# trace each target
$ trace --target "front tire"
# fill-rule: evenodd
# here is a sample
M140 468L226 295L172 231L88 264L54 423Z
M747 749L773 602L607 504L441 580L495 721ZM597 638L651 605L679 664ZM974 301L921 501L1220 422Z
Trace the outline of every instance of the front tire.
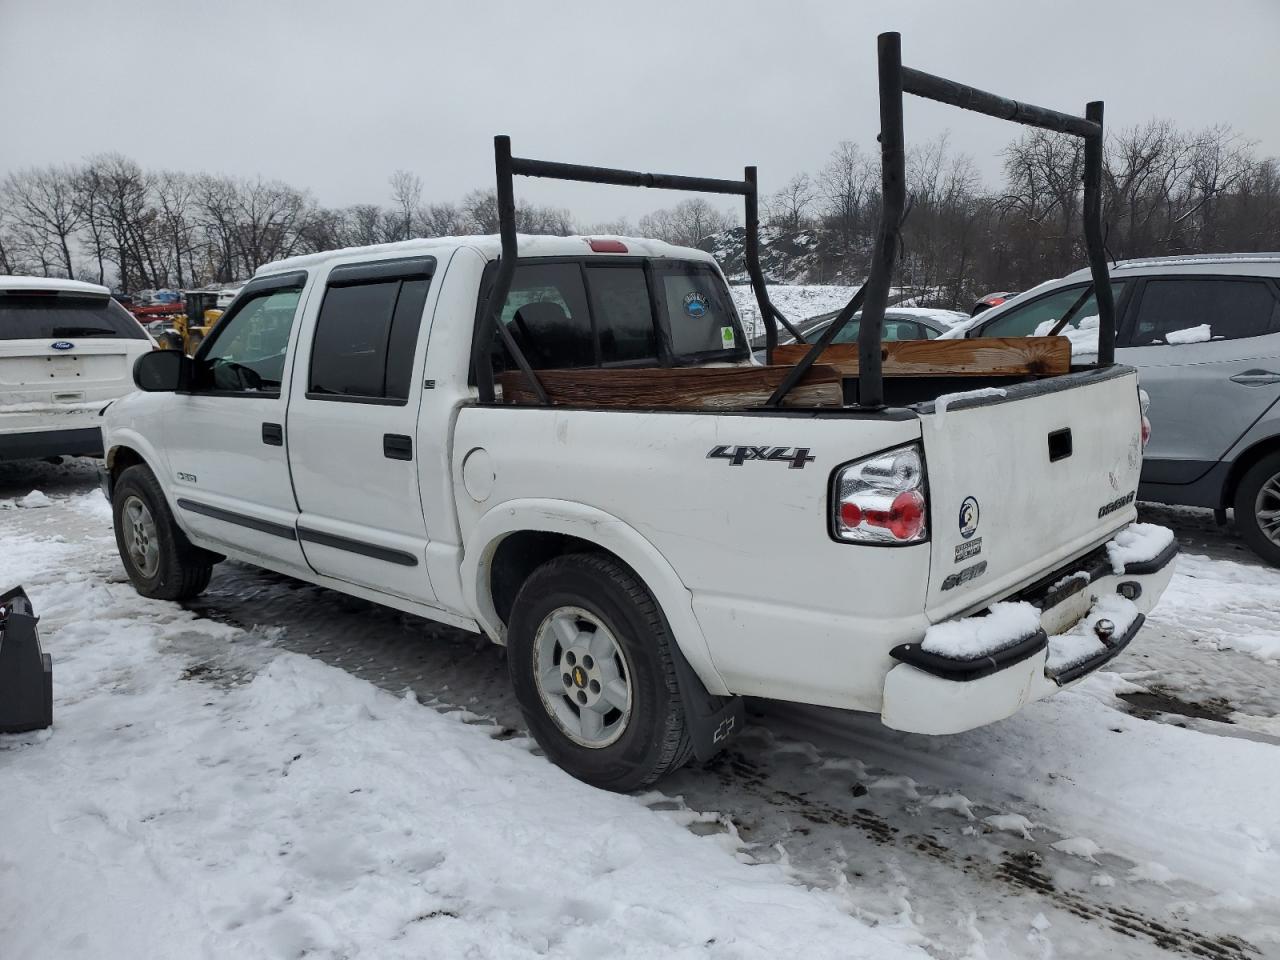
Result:
M1273 453L1263 458L1244 474L1237 489L1234 504L1236 525L1242 537L1252 550L1271 565L1280 566L1280 453Z
M627 792L650 784L683 765L693 752L671 654L674 641L655 599L629 568L605 554L583 553L560 556L537 568L524 583L513 604L508 635L508 668L528 728L549 758L576 778L604 789Z
M168 600L186 600L201 593L210 581L215 555L192 545L176 523L157 480L147 466L135 465L122 472L112 489L112 509L117 547L126 572L139 594L150 598Z

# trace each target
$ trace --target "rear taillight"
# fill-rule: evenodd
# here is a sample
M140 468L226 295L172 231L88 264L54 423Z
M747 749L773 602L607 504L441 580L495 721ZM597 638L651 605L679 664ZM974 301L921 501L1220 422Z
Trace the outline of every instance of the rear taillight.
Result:
M1151 424L1147 415L1150 404L1150 399L1149 395L1145 390L1139 389L1141 433L1141 439L1142 447L1145 449L1149 443L1151 435Z
M927 523L928 503L921 448L918 443L911 443L851 463L837 470L832 491L832 530L837 539L850 542L873 544L903 544L923 542L928 539Z

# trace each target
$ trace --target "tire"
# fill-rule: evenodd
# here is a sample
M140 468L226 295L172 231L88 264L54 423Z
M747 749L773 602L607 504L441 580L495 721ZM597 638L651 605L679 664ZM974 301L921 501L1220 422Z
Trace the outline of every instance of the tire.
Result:
M508 669L525 720L537 743L552 761L578 779L606 790L625 792L649 785L685 764L693 752L671 654L674 641L658 604L633 572L619 561L598 553L579 553L560 556L538 567L523 584L512 606L508 634ZM606 641L611 641L616 655L594 660L590 654L607 651ZM621 681L626 687L626 711L617 708ZM600 713L602 720L593 721L591 713Z
M194 546L176 524L158 481L146 466L134 465L124 470L114 484L112 495L113 522L118 550L126 572L139 594L148 598L168 600L184 600L196 596L207 587L217 555Z
M1274 566L1280 566L1280 451L1264 457L1244 474L1237 488L1234 501L1235 521L1240 534L1250 548L1264 560ZM1266 531L1269 525L1273 528L1270 537Z

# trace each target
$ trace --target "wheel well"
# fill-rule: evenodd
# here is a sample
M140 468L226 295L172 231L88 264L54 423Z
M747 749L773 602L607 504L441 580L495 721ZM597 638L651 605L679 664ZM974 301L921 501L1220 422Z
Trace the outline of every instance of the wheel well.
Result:
M542 531L522 531L508 535L499 543L490 565L489 586L495 612L502 622L506 623L518 592L530 574L539 566L547 561L564 554L591 551L605 553L609 552L590 541L564 534Z
M1244 474L1262 459L1269 455L1280 451L1280 437L1271 437L1259 442L1245 451L1233 461L1228 473L1222 496L1223 507L1233 507L1238 485Z
M132 466L141 464L146 465L143 457L131 448L125 447L118 447L107 453L107 462L109 474L113 482L117 479L122 472Z

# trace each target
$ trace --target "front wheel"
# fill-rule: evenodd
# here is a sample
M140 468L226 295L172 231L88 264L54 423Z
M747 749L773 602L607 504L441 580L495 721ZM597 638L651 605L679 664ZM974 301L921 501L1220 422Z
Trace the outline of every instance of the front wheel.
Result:
M136 465L125 470L115 483L112 492L113 519L118 550L127 574L138 592L145 597L168 600L185 600L197 595L208 585L216 556L191 544L174 520L158 481L146 466Z
M1237 489L1234 505L1236 523L1242 537L1252 550L1270 564L1280 567L1280 453L1273 453L1263 458L1244 474Z
M673 640L657 603L629 567L603 554L585 553L558 557L535 570L522 587L512 607L508 637L508 666L521 710L533 736L551 760L577 778L604 789L626 791L645 786L685 764L692 751L671 653Z

